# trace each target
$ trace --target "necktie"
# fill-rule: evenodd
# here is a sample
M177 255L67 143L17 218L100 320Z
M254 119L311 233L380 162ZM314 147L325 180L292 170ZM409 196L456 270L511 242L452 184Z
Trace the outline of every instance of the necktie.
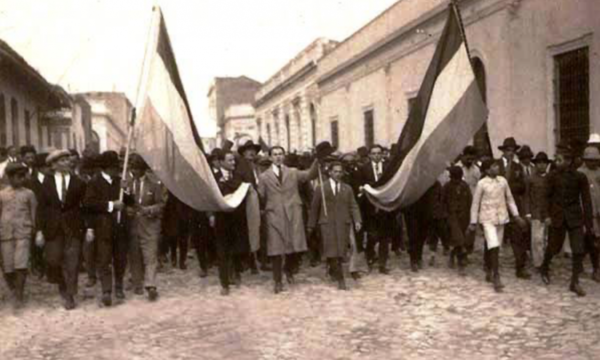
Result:
M278 170L278 172L277 177L280 184L281 186L282 182L282 170L281 166L277 166Z
M61 174L61 201L66 204L67 190L66 176L65 174Z

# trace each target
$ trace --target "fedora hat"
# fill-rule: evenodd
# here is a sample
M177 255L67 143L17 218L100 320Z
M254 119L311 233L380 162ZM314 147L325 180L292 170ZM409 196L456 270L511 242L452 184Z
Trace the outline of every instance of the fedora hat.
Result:
M238 148L238 153L241 155L243 155L245 151L249 149L254 149L258 155L262 148L260 145L254 143L253 140L247 140L243 145Z
M541 163L541 162L545 163L549 163L550 161L549 157L548 156L545 152L539 152L532 161L534 163Z
M531 149L528 145L523 145L518 152L518 154L517 154L519 158L533 158L534 156L534 155Z
M130 160L131 168L133 169L146 170L150 167L148 165L142 157L142 156L136 153L134 153L130 155Z
M330 142L326 141L319 143L316 147L316 157L321 160L327 157L335 152L335 148L332 146Z
M505 139L502 145L497 148L500 150L505 150L511 148L513 148L515 151L519 149L520 147L517 143L515 139L512 137L510 137Z
M583 157L584 160L600 160L600 151L597 147L591 146L589 146L584 150Z
M69 157L71 153L67 150L55 150L51 152L50 153L46 159L46 163L50 165L51 164L60 159L64 157Z

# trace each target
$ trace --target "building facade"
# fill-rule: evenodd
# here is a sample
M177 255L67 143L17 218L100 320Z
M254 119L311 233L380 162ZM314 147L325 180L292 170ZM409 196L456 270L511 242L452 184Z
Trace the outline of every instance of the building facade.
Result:
M48 120L47 114L64 109L70 108L73 100L60 87L50 84L17 53L5 42L0 40L0 147L4 148L11 146L33 145L40 151L45 151L54 146L53 135L55 128L54 124ZM66 126L70 135L73 130L70 120Z
M475 72L490 112L487 125L474 140L478 147L485 148L484 132L488 130L494 152L505 137L513 136L521 143L529 144L534 151L546 151L552 154L557 141L576 138L586 140L591 132L600 132L600 22L596 19L600 9L600 1L575 0L461 0L460 5ZM449 0L401 0L343 42L319 62L316 79L320 98L318 138L337 141L341 150L353 150L360 146L376 143L388 145L396 141L410 111L411 102L416 96L444 25L448 9Z
M77 97L84 100L89 104L91 113L91 143L95 152L102 152L110 150L119 152L126 144L133 106L124 93L114 92L89 92L77 94Z
M318 134L324 131L319 128L323 124L319 120L319 91L316 83L318 62L336 47L338 43L329 39L319 38L312 43L268 80L256 94L255 101L256 117L260 135L267 145L281 145L289 151L306 151L314 148L318 138Z
M241 138L251 138L256 142L258 139L258 128L255 117L253 104L255 93L260 89L261 85L259 82L245 76L238 77L216 77L211 85L208 93L209 105L209 115L212 121L217 124L218 129L217 136L217 147L225 140L229 140L235 142Z

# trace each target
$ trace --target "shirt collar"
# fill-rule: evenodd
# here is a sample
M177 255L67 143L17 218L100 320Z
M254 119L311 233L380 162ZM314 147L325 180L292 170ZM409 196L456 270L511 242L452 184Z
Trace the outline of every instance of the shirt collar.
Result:
M113 180L110 176L111 175L109 175L103 171L102 170L101 175L109 184L112 184Z

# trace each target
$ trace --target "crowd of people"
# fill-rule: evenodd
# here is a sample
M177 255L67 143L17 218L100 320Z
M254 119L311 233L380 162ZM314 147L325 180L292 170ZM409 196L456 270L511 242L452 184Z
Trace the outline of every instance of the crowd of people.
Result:
M409 253L411 272L423 269L423 250L427 244L431 251L430 266L435 264L439 246L448 266L464 276L478 242L484 246L483 258L485 278L498 293L504 288L500 275L499 253L504 244L510 244L514 255L516 276L527 281L533 268L545 283L549 285L551 260L563 250L566 238L572 263L570 290L579 296L586 296L579 282L585 256L590 256L593 280L600 282L599 256L600 220L600 136L593 134L589 142L558 143L554 161L544 151L534 154L530 148L508 137L499 148L503 156L497 160L469 145L415 204L391 213L377 208L369 200L363 187L376 184L385 172L392 150L377 145L341 155L327 142L320 143L312 154L288 153L278 145L265 150L250 140L233 151L230 146L213 150L207 158L223 196L235 192L242 183L249 183L259 202L257 241L250 233L254 221L245 202L232 212L198 212L167 191L140 155L130 154L128 174L122 179L125 154L109 151L97 155L62 149L39 155L33 146L13 147L1 152L0 243L2 277L12 294L15 307L23 307L28 273L55 284L67 310L75 308L80 273L86 274L85 290L100 291L101 307L126 299L126 289L155 301L159 297L157 275L165 266L186 270L189 247L194 248L200 269L199 277L206 278L216 266L223 296L241 285L243 273L272 272L274 294L285 291L284 282L291 285L303 266L316 267L323 263L327 274L340 290L347 290L345 272L356 282L367 273L389 274L388 264L390 253ZM369 272L359 269L358 258L364 253Z

